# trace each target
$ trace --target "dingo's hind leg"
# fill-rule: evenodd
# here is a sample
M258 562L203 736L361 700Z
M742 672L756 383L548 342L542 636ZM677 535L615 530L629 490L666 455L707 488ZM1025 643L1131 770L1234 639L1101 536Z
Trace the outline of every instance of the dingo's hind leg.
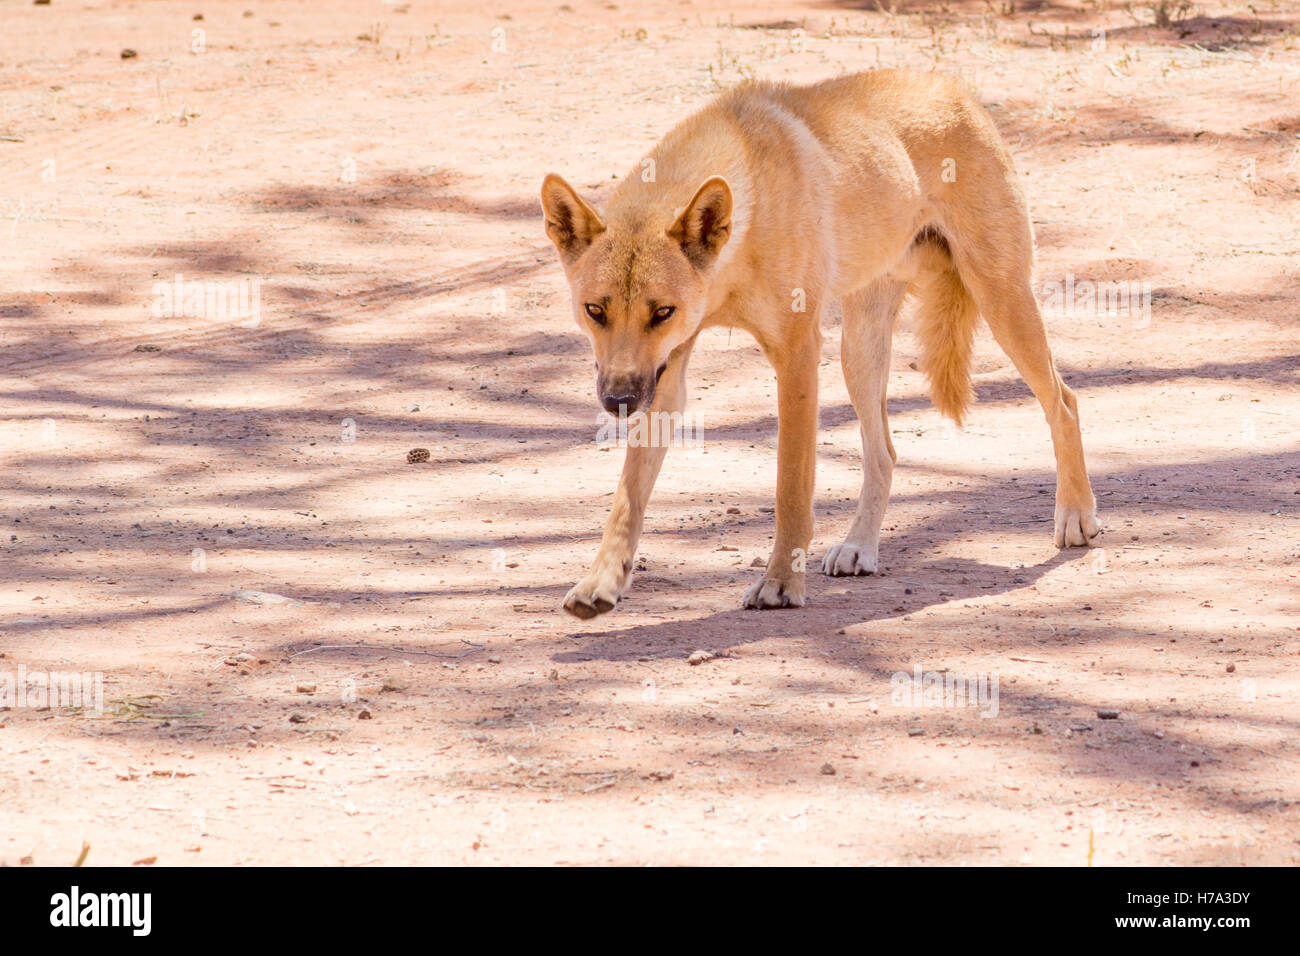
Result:
M844 299L841 361L849 393L858 417L863 446L863 482L855 519L844 541L830 549L823 558L822 572L834 576L873 574L877 571L880 530L888 500L896 456L888 428L886 401L893 327L908 284L888 278L879 280Z
M964 223L949 223L950 247L959 273L1000 347L1012 362L1041 405L1050 428L1057 468L1054 538L1057 547L1089 546L1101 531L1084 459L1076 398L1055 367L1039 305L1032 290L1032 237L1027 212L1015 186L1007 183L1001 207L1007 214Z

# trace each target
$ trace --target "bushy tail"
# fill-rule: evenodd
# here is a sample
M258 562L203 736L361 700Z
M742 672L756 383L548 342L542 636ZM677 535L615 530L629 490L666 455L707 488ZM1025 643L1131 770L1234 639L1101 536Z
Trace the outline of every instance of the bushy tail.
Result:
M927 242L917 251L921 258L921 268L912 286L921 303L916 317L916 329L921 345L920 367L929 381L932 402L941 413L961 425L975 397L971 377L971 360L974 335L979 317L978 308L956 270L945 242Z

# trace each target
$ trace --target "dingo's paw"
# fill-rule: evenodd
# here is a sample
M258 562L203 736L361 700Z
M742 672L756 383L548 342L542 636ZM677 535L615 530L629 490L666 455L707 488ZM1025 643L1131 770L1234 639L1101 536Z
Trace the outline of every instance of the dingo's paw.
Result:
M822 572L830 576L850 576L876 574L878 564L878 548L845 542L831 548L824 557L822 563Z
M804 578L802 574L787 580L768 577L762 578L748 589L745 595L742 606L749 609L764 609L794 607L802 607L805 603L805 585Z
M620 576L615 569L608 571L597 571L590 574L571 589L564 599L563 606L566 611L582 619L590 619L614 609L620 598L624 587Z
M1076 547L1090 547L1102 529L1096 514L1095 505L1083 507L1071 507L1058 504L1055 511L1055 521L1054 540L1057 548Z

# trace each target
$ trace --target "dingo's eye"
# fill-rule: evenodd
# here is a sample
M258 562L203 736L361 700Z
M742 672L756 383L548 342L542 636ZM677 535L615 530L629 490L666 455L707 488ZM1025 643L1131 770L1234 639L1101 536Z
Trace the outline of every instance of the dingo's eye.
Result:
M606 322L606 318L604 310L600 305L593 303L586 303L585 308L588 315L598 324L603 326Z
M651 320L651 325L657 325L669 319L675 312L675 306L662 306L653 313Z

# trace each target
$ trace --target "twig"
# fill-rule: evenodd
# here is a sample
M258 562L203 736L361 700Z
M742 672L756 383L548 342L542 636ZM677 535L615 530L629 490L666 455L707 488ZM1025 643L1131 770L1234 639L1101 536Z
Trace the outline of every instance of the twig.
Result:
M342 649L359 649L392 651L401 654L417 654L441 658L459 659L473 653L477 650L484 650L487 645L477 644L461 638L461 643L469 645L471 649L458 654L447 654L417 649L409 649L380 645L358 644L337 644L321 645L296 652L290 656L294 657L323 650Z

